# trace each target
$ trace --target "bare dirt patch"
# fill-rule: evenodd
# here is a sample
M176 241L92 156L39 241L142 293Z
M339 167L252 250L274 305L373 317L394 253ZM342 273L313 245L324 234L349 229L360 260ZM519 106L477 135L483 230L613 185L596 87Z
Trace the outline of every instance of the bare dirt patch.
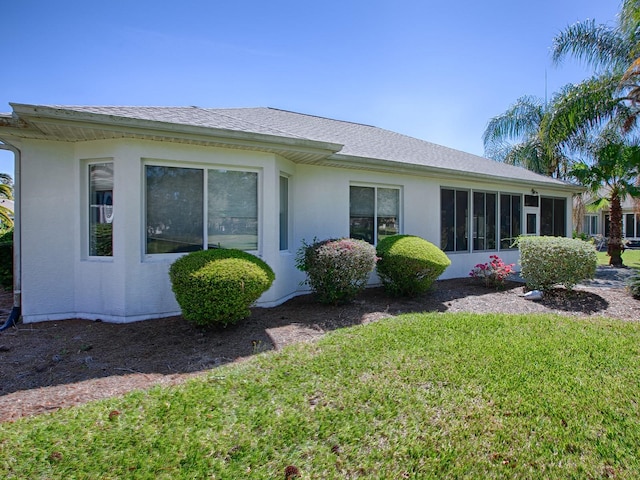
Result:
M469 279L439 280L432 292L414 299L389 298L380 288L368 289L351 304L339 306L318 305L311 295L301 296L273 309L253 308L251 317L232 327L204 329L194 327L179 316L122 325L73 319L61 321L19 325L0 333L0 422L59 409L96 399L109 397L158 384L176 384L190 377L221 365L242 360L262 351L281 348L291 343L312 340L331 330L374 321L387 317L410 312L458 312L523 314L554 313L583 317L606 317L631 321L640 320L640 303L619 286L579 286L572 293L559 288L536 303L523 298L524 288L521 283L509 282L504 290L498 291L486 288ZM11 305L11 293L0 293L0 312L6 319Z

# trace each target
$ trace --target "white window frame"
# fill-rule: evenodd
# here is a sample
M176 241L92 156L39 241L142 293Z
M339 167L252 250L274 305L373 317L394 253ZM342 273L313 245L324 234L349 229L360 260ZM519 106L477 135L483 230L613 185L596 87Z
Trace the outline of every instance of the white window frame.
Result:
M81 187L81 211L80 215L81 229L81 259L86 261L105 262L113 262L115 245L115 232L112 230L112 255L108 256L91 255L90 243L91 241L91 232L90 234L91 222L90 215L91 201L90 170L92 165L111 164L114 172L113 183L113 190L115 191L116 184L115 177L115 170L116 172L115 162L113 157L82 159L80 171L81 177L80 185ZM116 216L116 203L114 200L112 214L115 219Z
M374 226L373 231L374 239L373 246L377 245L378 241L378 230L377 226L378 214L378 189L383 189L398 190L398 217L397 234L401 234L404 230L403 223L403 187L398 185L383 184L359 182L351 182L349 185L349 198L350 196L352 187L374 188ZM348 235L351 236L351 207L349 203L348 212Z
M155 158L143 158L141 164L142 198L142 207L141 238L140 245L142 257L148 260L172 260L183 256L186 252L147 253L146 249L147 237L147 199L146 166L152 166L203 170L203 203L202 207L203 223L203 230L202 234L203 244L202 250L208 250L208 227L207 223L208 211L208 170L221 170L247 172L257 174L257 249L245 251L260 257L262 250L263 226L263 188L262 184L264 175L262 169L258 167L218 164L209 164L153 159Z

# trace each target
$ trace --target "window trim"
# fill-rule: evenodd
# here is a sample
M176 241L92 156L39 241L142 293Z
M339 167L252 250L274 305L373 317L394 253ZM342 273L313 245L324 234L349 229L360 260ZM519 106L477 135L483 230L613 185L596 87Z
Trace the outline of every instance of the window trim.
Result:
M208 250L208 233L207 229L208 201L208 170L221 170L247 172L257 174L257 190L256 194L257 206L257 249L244 251L260 257L262 250L263 228L263 180L264 176L262 168L239 165L215 164L204 164L200 162L169 160L143 157L141 163L141 181L142 185L141 206L142 214L141 228L140 246L142 258L146 260L166 260L171 261L183 256L185 252L147 253L147 183L146 166L169 167L191 169L199 169L203 171L203 203L202 207L203 225L202 237L203 241L203 250Z
M292 237L292 221L291 208L292 204L291 191L291 176L283 172L280 172L278 178L278 210L279 214L278 235L278 244L280 253L291 253ZM286 207L286 248L282 248L282 184L282 179L285 179L287 183L286 199L287 203Z
M116 170L114 157L105 157L103 158L98 158L82 159L80 171L81 179L80 185L81 187L81 199L82 197L80 218L81 228L81 246L80 253L82 261L103 262L112 263L114 258L115 236L112 230L112 255L108 256L90 255L91 250L90 246L91 238L90 229L91 225L90 212L91 199L90 170L90 166L110 163L113 168L113 192L115 192L116 184L115 172ZM117 209L114 201L113 206L114 216ZM112 193L112 198L116 195Z

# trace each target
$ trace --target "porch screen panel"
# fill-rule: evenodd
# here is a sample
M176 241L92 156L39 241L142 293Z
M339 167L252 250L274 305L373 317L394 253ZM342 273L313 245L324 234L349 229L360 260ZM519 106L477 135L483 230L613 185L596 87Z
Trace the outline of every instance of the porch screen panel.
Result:
M473 195L473 249L478 251L496 249L496 193L474 192Z
M377 188L377 242L389 236L395 235L399 233L399 225L400 197L398 189L382 188Z
M516 238L521 234L522 210L522 199L520 195L500 194L500 249L508 249L513 248L512 246Z
M456 191L456 251L463 251L468 250L468 236L469 214L469 192L460 190Z
M497 193L486 193L486 250L493 250L497 248L496 242L497 242Z
M147 165L145 169L146 183L146 254L185 252L203 249L204 242L203 235L203 170L199 169Z
M353 238L366 241L374 245L375 240L374 236L375 214L375 189L371 187L350 186L350 237Z
M566 203L565 199L558 199L543 197L541 200L541 235L546 236L566 236Z
M208 248L233 248L243 250L258 250L258 175L254 172L219 170L208 170L208 217L207 221L208 243Z
M89 165L89 256L113 256L113 196L114 174L113 163L109 162L107 163L93 164Z

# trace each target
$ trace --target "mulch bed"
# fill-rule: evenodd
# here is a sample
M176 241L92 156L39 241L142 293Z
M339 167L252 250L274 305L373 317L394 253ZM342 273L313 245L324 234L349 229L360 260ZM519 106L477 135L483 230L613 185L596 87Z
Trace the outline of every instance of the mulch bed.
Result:
M326 306L317 304L311 295L299 296L274 309L253 308L251 317L232 327L203 329L192 326L179 316L129 324L112 324L75 319L33 324L21 324L0 333L0 422L51 411L160 384L171 385L220 365L243 360L263 351L280 348L291 343L312 340L331 330L370 322L403 313L416 312L458 312L522 314L551 313L581 317L604 317L632 321L640 320L640 303L621 288L578 287L571 293L559 287L537 303L524 298L523 284L510 281L502 291L487 289L472 279L439 280L433 292L414 299L388 298L380 288L369 289L347 306ZM11 292L0 293L0 313L7 316L11 306Z

